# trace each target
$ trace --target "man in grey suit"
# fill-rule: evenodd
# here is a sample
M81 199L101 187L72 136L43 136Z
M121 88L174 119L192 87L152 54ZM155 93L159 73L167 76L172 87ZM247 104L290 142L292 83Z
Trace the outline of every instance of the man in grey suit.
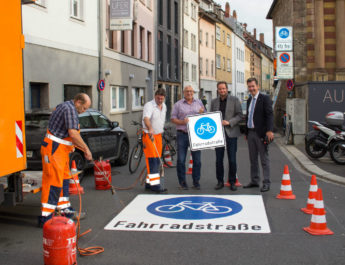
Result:
M217 83L218 98L212 100L211 105L210 111L222 111L222 125L224 126L226 142L226 147L228 156L229 168L229 172L228 177L230 185L230 189L233 191L237 191L237 187L235 186L237 169L236 155L237 151L237 137L240 136L240 129L238 124L242 117L242 111L240 102L238 98L233 96L228 95L228 90L227 83L223 81ZM216 175L218 182L214 189L218 190L224 188L224 163L223 165L225 147L221 147L216 149Z

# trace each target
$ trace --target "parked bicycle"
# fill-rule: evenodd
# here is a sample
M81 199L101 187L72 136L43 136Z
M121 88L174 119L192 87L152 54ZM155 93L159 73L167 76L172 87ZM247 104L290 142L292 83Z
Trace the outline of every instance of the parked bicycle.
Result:
M176 167L177 162L177 158L176 156L177 152L176 145L176 135L172 132L172 128L171 127L167 128L164 128L163 138L163 142L162 159L165 166L171 168ZM141 123L132 120L132 125L137 126L137 133L136 131L137 138L137 142L132 149L129 160L129 170L132 174L136 172L141 163L141 160L143 156L143 149L142 134L143 132Z

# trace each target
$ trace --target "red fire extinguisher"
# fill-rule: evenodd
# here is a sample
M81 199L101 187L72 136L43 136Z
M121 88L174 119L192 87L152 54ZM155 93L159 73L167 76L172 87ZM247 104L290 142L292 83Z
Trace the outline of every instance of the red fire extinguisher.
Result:
M76 259L76 251L77 253L76 244L77 239L76 234L76 228L74 223L72 220L62 216L54 216L44 224L43 229L43 245L44 265L72 265L77 264Z
M94 170L95 182L95 186L96 190L109 190L111 187L111 166L109 160L105 161L101 160L99 161L95 160L97 161L94 161Z

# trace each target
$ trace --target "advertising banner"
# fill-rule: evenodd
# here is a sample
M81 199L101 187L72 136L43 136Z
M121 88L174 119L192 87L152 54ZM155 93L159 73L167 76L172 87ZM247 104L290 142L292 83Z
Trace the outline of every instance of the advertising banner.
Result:
M188 116L189 121L187 126L190 143L190 147L192 151L208 149L225 146L225 142L224 131L222 124L222 117L221 112L217 111L219 112L214 112L196 115Z
M133 0L110 0L110 30L132 30L133 20Z

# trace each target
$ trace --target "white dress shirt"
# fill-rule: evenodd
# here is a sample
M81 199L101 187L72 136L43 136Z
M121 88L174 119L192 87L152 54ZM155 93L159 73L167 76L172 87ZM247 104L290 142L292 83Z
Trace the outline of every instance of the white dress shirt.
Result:
M162 105L162 109L160 109L160 108L155 101L155 98L151 101L147 102L144 106L142 123L144 132L148 133L149 132L144 122L144 118L146 117L150 119L151 125L154 131L154 134L158 134L163 133L166 115L167 108L164 102Z
M253 120L255 108L258 97L260 92L259 92L253 97L252 95L252 99L248 109L248 120L247 125L249 129L249 125L250 123L249 118L251 117L251 123L252 121L253 126L252 128L256 127L255 126ZM253 114L252 117L251 114L252 104L255 104L253 108ZM253 99L255 98L255 103L253 103Z

